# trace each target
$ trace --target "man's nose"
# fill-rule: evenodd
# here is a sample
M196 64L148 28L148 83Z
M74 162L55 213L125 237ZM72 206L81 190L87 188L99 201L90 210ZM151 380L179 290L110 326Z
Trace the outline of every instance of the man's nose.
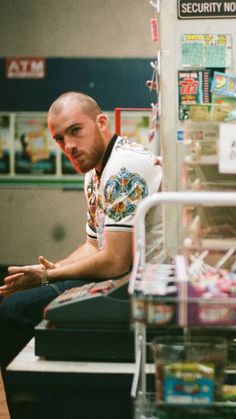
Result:
M74 142L72 138L70 136L66 135L64 138L64 148L67 153L70 153L73 149L75 146Z

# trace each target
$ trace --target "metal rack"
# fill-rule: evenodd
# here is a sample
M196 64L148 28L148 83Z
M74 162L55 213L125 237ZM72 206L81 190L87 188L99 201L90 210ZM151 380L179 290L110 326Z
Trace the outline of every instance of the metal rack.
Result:
M134 265L129 284L129 292L132 298L135 289L136 281L140 280L139 276L146 263L145 249L146 245L145 218L149 210L157 205L164 203L173 203L197 205L232 206L236 206L236 192L165 192L161 193L157 193L144 199L138 207L135 220L135 234L134 238L135 256ZM147 343L146 324L143 322L134 321L135 337L135 355L136 365L131 392L131 396L135 398L138 392L144 395L147 395L146 374L151 371L146 362L146 349ZM224 405L223 401L222 402L214 403L214 405ZM234 402L230 405L236 405Z

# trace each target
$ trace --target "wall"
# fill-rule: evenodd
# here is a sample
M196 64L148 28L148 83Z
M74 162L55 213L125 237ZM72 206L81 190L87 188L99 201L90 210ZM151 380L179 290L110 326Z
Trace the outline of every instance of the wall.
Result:
M1 0L0 5L0 56L23 56L74 57L148 57L153 56L154 51L150 38L149 20L153 13L148 0L121 0L117 1L107 0L39 0L35 1L27 0Z
M0 192L1 196L0 215L1 224L0 225L1 246L0 259L0 264L22 264L37 263L37 258L40 254L53 261L58 260L64 257L74 250L85 238L86 209L82 191L49 190L39 189L41 190L29 189L24 190L18 189L2 189Z
M115 107L150 107L150 103L154 101L155 93L148 90L144 82L150 78L150 59L144 58L79 58L71 57L61 58L57 57L51 58L45 59L45 78L28 79L6 78L5 71L5 59L0 57L0 111L25 111L46 112L53 101L63 92L74 90L81 91L94 97L98 102L103 110L114 110Z
M138 82L139 98L141 107L144 97L144 82L151 77L152 70L149 64L149 59L153 60L156 54L155 47L152 42L149 21L153 14L153 10L148 0L120 0L116 2L109 0L43 0L32 1L27 0L0 0L0 57L22 57L39 56L62 60L86 59L119 60L124 67L126 61L121 59L147 59L143 82L141 87L142 74ZM75 247L82 242L84 235L85 209L82 192L74 191L69 192L62 189L13 189L0 189L1 202L0 211L0 227L1 241L0 264L26 263L35 263L39 254L43 254L51 260L56 260L71 251ZM18 92L15 85L11 84L9 88L3 74L1 80L6 91L1 90L1 110L8 107L8 100L10 96L10 107L16 111L19 103L22 110L32 111L30 104L34 103L34 110L46 110L37 108L38 97L41 101L42 92L39 88L36 96L29 83L23 90ZM127 82L124 71L121 77L118 73L114 79L113 89L119 92L119 97L127 95ZM56 76L47 88L49 100L59 82ZM127 65L127 76L134 77L137 72L130 73ZM114 106L128 106L120 103ZM96 75L101 79L103 74ZM150 99L147 94L146 101ZM93 68L95 72L100 70ZM137 96L136 87L134 92Z

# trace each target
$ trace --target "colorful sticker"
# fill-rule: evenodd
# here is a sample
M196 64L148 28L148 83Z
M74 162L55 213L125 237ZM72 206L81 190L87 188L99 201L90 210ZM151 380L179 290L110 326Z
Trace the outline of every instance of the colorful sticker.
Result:
M210 88L211 72L207 70L202 71L200 70L185 71L179 70L178 73L178 87L179 109L179 119L181 120L189 118L188 111L188 105L206 104L210 103L211 99Z
M171 403L185 403L189 404L202 403L209 403L214 400L215 376L215 370L213 365L194 362L184 362L180 363L174 363L165 365L163 369L164 375L164 401Z
M236 76L229 74L218 72L214 72L213 79L211 87L211 92L223 96L236 98Z
M183 67L204 68L226 68L231 67L232 61L232 35L226 34L183 34L182 37L182 57L181 61Z

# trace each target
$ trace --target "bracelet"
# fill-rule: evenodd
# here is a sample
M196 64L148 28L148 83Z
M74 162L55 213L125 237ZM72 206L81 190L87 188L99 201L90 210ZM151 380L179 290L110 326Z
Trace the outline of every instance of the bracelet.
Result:
M49 285L48 274L48 272L46 268L45 267L44 273L43 271L41 286L44 286Z
M115 288L115 284L117 282L111 279L109 281L109 288Z

